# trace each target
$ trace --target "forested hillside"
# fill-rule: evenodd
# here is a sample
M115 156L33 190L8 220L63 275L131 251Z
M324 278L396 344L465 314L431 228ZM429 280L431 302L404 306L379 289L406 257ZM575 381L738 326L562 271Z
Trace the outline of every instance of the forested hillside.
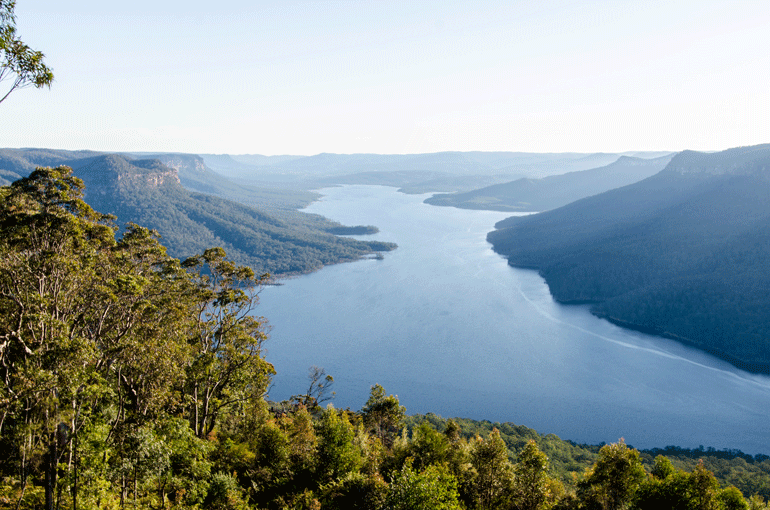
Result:
M177 170L181 185L188 190L217 196L263 210L273 215L304 217L310 216L296 211L306 206L319 197L318 193L308 191L287 189L280 187L262 187L234 182L226 178L209 168L201 156L193 154L159 153L135 155L136 159L157 159L167 166Z
M219 247L181 261L171 258L148 229L132 224L117 238L113 218L95 211L83 201L83 183L66 167L40 169L0 190L0 506L5 508L264 509L489 509L680 508L747 509L750 494L752 509L768 508L756 493L766 493L765 459L726 453L723 458L742 461L746 494L733 487L723 487L702 461L680 471L667 457L641 454L621 441L600 448L578 446L510 424L446 420L433 416L407 418L398 398L376 384L358 412L319 405L329 399L333 378L312 366L308 385L288 401L271 403L268 392L274 368L264 360L265 321L255 315L260 280L251 269L231 263ZM157 178L154 161L139 164L147 173L136 178Z
M344 232L343 226L316 215L309 215L291 210L292 205L301 205L312 199L313 194L277 191L259 194L257 190L237 186L221 178L217 180L211 171L201 165L194 174L192 163L201 162L196 156L182 156L168 157L169 162L184 168L185 182L199 183L198 189L209 189L207 194L191 192L182 187L179 172L155 159L136 160L127 156L81 152L4 149L1 165L25 176L35 162L42 161L69 165L87 185L87 200L97 209L159 231L172 256L184 257L201 252L211 246L223 246L235 261L248 265L261 273L267 272L275 276L311 272L325 265L354 260L364 255L396 248L394 244L376 241L361 241L336 236L333 232ZM234 198L251 205L234 202L211 193L234 194ZM269 211L252 207L263 201L267 203ZM367 234L377 230L372 227L367 227Z
M593 302L592 313L621 324L674 338L720 356L745 369L766 372L770 369L770 296L765 290L770 287L770 145L761 145L708 154L686 151L676 156L662 172L643 181L540 214L503 220L487 237L496 251L507 256L512 265L539 269L558 302Z
M606 166L589 170L578 171L536 179L530 178L523 178L510 182L490 186L463 193L449 194L437 194L426 199L425 203L440 206L452 206L461 208L506 211L528 211L537 212L557 208L577 200L636 182L655 174L664 168L673 156L666 156L653 159L645 159L622 156L616 161Z

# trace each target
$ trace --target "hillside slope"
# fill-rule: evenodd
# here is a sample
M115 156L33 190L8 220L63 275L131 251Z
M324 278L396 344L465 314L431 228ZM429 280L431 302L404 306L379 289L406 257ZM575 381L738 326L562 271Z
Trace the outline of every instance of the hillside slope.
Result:
M96 210L117 215L121 221L130 221L155 229L160 233L172 256L183 257L199 253L211 246L222 246L232 259L252 267L255 271L281 275L303 273L319 269L324 265L356 259L368 253L393 249L396 245L374 241L360 241L335 236L324 232L294 228L277 218L259 210L215 196L186 191L180 184L177 172L156 160L131 160L115 155L106 155L90 159L71 162L75 174L86 182L86 199Z
M508 257L510 265L537 268L544 277L555 299L561 302L590 302L593 313L622 325L674 338L725 358L743 369L770 373L770 296L765 289L770 288L770 149L770 144L707 154L686 151L674 157L663 171L641 182L578 201L561 208L534 215L505 219L487 236L496 251Z
M250 266L259 273L268 272L275 276L305 273L319 269L324 265L353 260L374 252L395 249L395 244L375 241L360 241L333 235L330 231L338 231L342 226L319 216L287 211L285 219L265 211L209 194L191 192L182 186L178 171L165 165L157 159L132 159L124 155L40 150L4 150L0 151L0 169L26 176L35 166L55 166L64 164L73 168L74 174L84 180L86 187L86 201L98 211L117 215L119 225L131 222L157 230L161 235L170 255L181 258L200 253L211 246L222 246L233 260ZM223 190L229 184L220 177Z
M623 156L607 166L546 177L540 179L524 178L463 193L449 194L438 194L426 199L425 203L440 206L452 206L460 208L505 211L542 211L557 208L579 199L594 195L619 187L634 183L651 176L663 169L673 156L670 155L653 159L645 159Z

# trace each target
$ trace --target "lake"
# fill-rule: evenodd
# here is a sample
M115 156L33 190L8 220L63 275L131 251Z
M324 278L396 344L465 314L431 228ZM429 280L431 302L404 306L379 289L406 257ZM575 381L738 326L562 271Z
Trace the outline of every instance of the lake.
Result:
M376 225L381 233L366 238L396 242L400 247L380 260L369 259L331 266L262 290L258 311L271 325L266 357L278 370L269 397L276 401L307 391L309 366L319 365L335 378L335 407L357 410L365 403L372 385L381 383L388 394L397 394L409 414L431 412L446 417L462 417L514 423L579 442L595 444L623 439L639 449L665 446L733 448L749 453L770 453L770 377L744 372L718 359L668 340L620 328L589 314L587 306L555 304L543 279L534 271L513 268L486 243L486 233L510 213L464 210L422 204L427 195L405 195L392 188L373 186L346 186L320 190L324 197L305 209L349 225Z

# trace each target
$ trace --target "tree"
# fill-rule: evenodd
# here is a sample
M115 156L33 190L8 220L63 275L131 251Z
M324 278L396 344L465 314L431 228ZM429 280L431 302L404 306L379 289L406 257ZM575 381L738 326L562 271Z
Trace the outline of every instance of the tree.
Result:
M430 465L448 464L451 454L449 441L445 435L437 431L427 422L422 422L418 428L413 431L413 437L406 449L407 456L413 458L413 467L418 470L423 469Z
M719 496L720 492L719 484L714 475L710 471L706 469L701 459L689 475L688 480L688 507L694 510L716 510L720 508Z
M674 473L675 469L672 464L670 460L666 457L659 454L655 459L653 468L651 473L655 478L660 480L664 480Z
M397 435L406 411L405 407L401 406L397 396L390 395L386 396L384 388L378 384L371 388L370 396L362 409L361 414L363 418L364 425L378 437L386 448L390 448L396 435Z
M457 488L457 482L454 476L443 466L430 465L420 473L412 469L412 459L410 458L392 480L386 502L386 508L396 510L460 510Z
M312 411L320 411L322 403L333 399L336 394L333 390L331 394L327 393L330 389L334 382L333 377L325 372L324 368L313 365L309 369L308 378L310 381L309 387L304 395L295 395L290 400L296 405L300 405Z
M636 510L676 510L680 509L697 510L748 510L749 504L738 489L734 487L720 488L714 474L705 468L701 459L691 473L675 469L667 458L659 456L655 459L652 477L641 483L634 497Z
M537 446L534 440L529 440L523 451L519 455L518 461L514 467L514 475L512 493L513 507L519 510L539 510L553 506L559 497L559 482L551 478L548 474L548 458Z
M491 509L506 506L511 494L513 475L512 467L508 459L508 452L507 447L500 435L499 430L494 428L487 439L476 437L471 454L471 464L476 472L471 481L470 495L477 509Z
M72 465L75 437L87 410L83 408L93 396L103 391L103 380L96 374L97 362L101 354L95 341L101 338L100 318L113 301L109 298L101 268L108 264L109 252L115 245L112 218L95 212L83 200L83 182L72 175L69 167L37 169L28 177L0 190L0 357L0 436L12 443L22 485L22 499L30 466L34 459L44 467L46 509L53 509L60 462L65 459L68 466Z
M623 439L617 443L603 446L600 450L598 459L592 468L587 471L583 480L578 483L578 496L587 506L596 505L605 510L618 510L628 508L633 496L640 484L647 477L642 465L638 451L627 447Z
M731 486L724 489L719 493L718 498L722 508L725 510L749 510L749 504L745 499L740 491L735 487Z
M197 360L189 343L192 332L200 332L199 310L215 299L239 301L239 289L223 295L220 287L203 288L206 280L197 279L168 257L153 232L131 224L120 242L116 242L113 218L93 211L83 200L84 185L68 167L37 168L31 175L0 189L0 444L8 459L3 475L11 468L19 481L18 502L23 502L28 479L44 480L46 509L61 506L64 488L69 488L74 507L78 493L78 467L86 464L88 472L103 477L116 472L124 499L128 481L133 480L135 498L142 479L155 477L141 467L146 452L163 445L154 441L154 427L164 415L183 409L179 392L185 388L178 375ZM244 353L229 347L253 345L243 337L255 328L253 319L228 321L227 346L214 361L214 373L237 372L242 378L219 379L221 388L212 394L215 399L264 385L269 366L258 355L244 358ZM83 432L99 438L98 454L84 436L84 454L77 452ZM136 460L131 472L113 464L120 458ZM213 422L217 411L228 404L217 400L205 423ZM238 369L260 367L258 373Z
M223 248L211 248L199 256L187 258L182 265L190 271L195 285L196 316L190 343L195 355L187 370L188 393L190 397L189 412L190 423L198 437L204 438L212 431L221 413L230 407L258 401L263 397L275 369L262 358L262 345L266 338L263 318L254 317L252 313L258 302L258 295L263 279L270 275L257 277L251 269L245 266L237 266L226 259Z
M356 432L353 426L349 421L346 413L337 411L330 403L323 413L317 432L318 442L318 453L317 457L318 467L317 477L322 483L340 479L351 473L357 472L364 462L363 453L355 441Z
M0 82L6 81L10 83L8 90L0 98L0 104L15 90L30 86L38 88L51 85L53 81L53 74L43 61L44 55L39 51L33 50L21 41L16 32L14 7L15 9L15 0L0 0Z

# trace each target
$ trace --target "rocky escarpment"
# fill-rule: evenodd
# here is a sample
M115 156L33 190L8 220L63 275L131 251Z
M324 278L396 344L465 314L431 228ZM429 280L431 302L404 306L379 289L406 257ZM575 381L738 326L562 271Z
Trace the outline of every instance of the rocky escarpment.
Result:
M692 151L684 151L675 156L664 170L668 172L684 175L721 176L751 175L760 177L766 180L770 180L770 144L734 148L717 153L708 153Z

